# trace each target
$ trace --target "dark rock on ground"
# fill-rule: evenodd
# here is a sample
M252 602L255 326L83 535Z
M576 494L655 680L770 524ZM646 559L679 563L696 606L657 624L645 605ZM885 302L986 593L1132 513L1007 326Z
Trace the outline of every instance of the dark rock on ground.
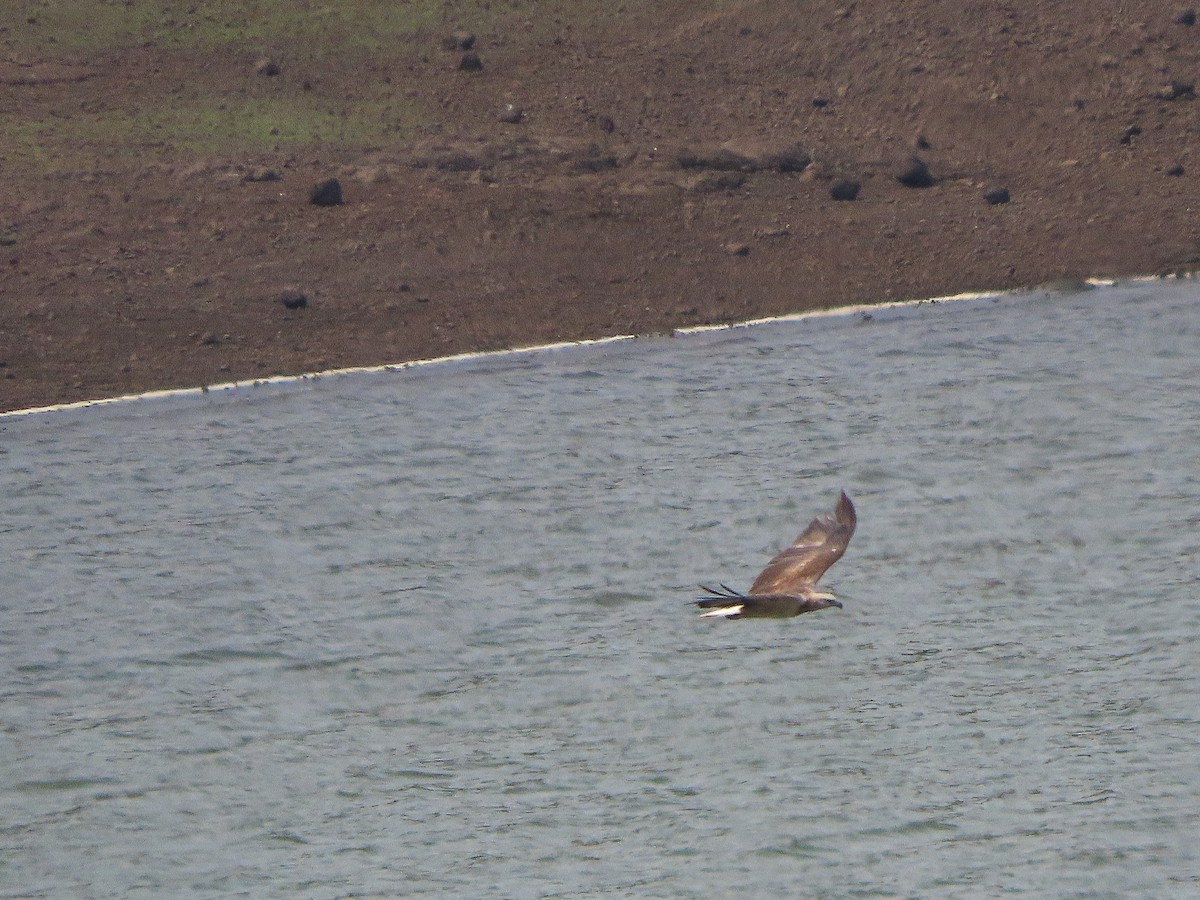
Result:
M1177 164L1172 166L1171 166L1165 170L1165 174L1174 177L1178 177L1185 174L1185 168L1181 165Z
M745 172L774 171L782 173L803 172L811 163L811 154L795 144L783 144L773 145L748 142L738 142L730 141L717 148L688 148L678 154L677 161L681 168L700 168L724 171L740 171Z
M912 188L922 188L932 186L936 181L930 172L926 163L918 157L914 156L896 169L895 179L903 185Z
M340 182L335 178L330 178L315 185L310 192L310 203L318 206L327 207L340 205L344 202Z
M1158 91L1156 95L1159 99L1166 101L1172 101L1180 99L1191 99L1195 97L1195 90L1193 82L1185 82L1172 80Z
M747 175L741 172L731 171L704 171L690 179L683 185L687 190L699 193L706 193L735 190L743 186L747 179Z
M1142 128L1135 124L1127 127L1122 131L1119 141L1122 145L1128 145L1132 144L1133 138L1142 134Z
M278 170L262 166L257 166L252 168L243 176L243 180L247 182L276 182L282 180L282 175Z
M796 173L803 172L812 162L812 156L801 147L794 145L777 147L751 148L751 158L757 162L762 168L782 173Z
M574 171L593 173L617 168L620 163L614 154L605 151L599 145L593 144L572 155L571 160Z
M450 150L436 155L432 161L434 167L440 171L457 172L470 172L482 168L483 162L477 155L466 151Z
M498 115L498 121L507 124L519 124L524 120L525 114L523 109L510 103L505 105L500 111Z
M849 179L838 179L833 182L830 187L830 195L833 200L842 201L852 201L856 200L861 189L861 182Z
M466 72L477 72L483 70L483 64L478 54L472 51L463 54L457 66L458 70Z
M1197 15L1194 9L1187 9L1179 14L1175 19L1175 23L1186 26L1195 26L1197 19Z
M281 66L277 61L269 58L262 58L256 63L255 68L256 74L266 77L273 77L281 74Z
M1007 188L998 186L986 190L983 196L985 202L991 205L998 205L1010 202L1010 193Z
M750 255L750 249L749 245L743 242L729 242L722 245L722 249L727 253L734 256L744 257Z
M735 170L739 167L733 160L725 159L718 150L695 148L687 148L677 153L676 162L680 168L691 169Z
M289 310L297 310L307 307L308 303L308 299L306 295L299 291L290 289L282 292L280 296L280 301L285 308Z

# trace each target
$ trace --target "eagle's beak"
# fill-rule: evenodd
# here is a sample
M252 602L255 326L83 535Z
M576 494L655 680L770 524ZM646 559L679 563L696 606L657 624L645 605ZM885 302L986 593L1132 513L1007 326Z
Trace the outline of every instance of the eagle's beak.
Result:
M842 609L844 605L838 600L834 599L830 599L830 604L837 607L837 608Z

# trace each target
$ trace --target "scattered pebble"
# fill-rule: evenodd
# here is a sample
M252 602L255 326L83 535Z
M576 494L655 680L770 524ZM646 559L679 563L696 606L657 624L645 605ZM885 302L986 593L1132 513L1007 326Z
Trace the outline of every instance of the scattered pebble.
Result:
M985 191L983 198L988 205L998 205L1010 202L1010 193L1006 187L995 187Z
M682 185L686 190L699 193L709 193L739 189L747 181L747 176L740 172L718 171L703 171L699 175L689 179Z
M748 256L750 252L750 248L748 244L741 242L730 242L722 245L722 249L728 254L741 257Z
M592 173L615 169L619 166L619 161L615 155L596 144L591 144L586 147L572 154L571 159L573 169L578 172Z
M483 65L481 60L477 53L473 52L465 52L462 56L457 66L458 70L466 72L476 72L483 70Z
M895 174L896 180L907 187L916 188L922 188L932 186L935 181L925 162L918 157L914 156L897 169Z
M307 307L308 303L308 299L306 295L300 291L288 289L282 292L280 296L280 300L284 307L289 310L295 310Z
M761 144L754 142L730 141L718 147L690 147L678 153L678 166L687 169L693 168L745 172L773 171L783 173L796 173L804 171L812 161L811 155L801 147L793 143Z
M282 174L277 170L262 166L256 166L251 169L244 175L243 180L247 182L276 182L282 180Z
M315 185L310 192L310 204L326 207L339 205L343 204L342 188L339 181L335 178L330 178Z
M852 201L856 200L861 189L861 182L849 179L838 179L831 184L830 191L831 198L836 201Z
M525 114L523 109L510 103L504 106L498 115L498 120L503 123L510 124L519 124L524 120Z
M1121 134L1119 142L1123 145L1131 145L1133 138L1141 134L1142 130L1139 125L1134 124L1125 128Z
M255 73L261 76L268 77L273 77L281 74L281 66L277 61L269 58L262 58L255 63Z
M1195 98L1195 93L1194 84L1191 82L1182 82L1173 80L1158 91L1155 95L1160 99L1166 101L1172 101L1185 98Z
M440 171L455 172L470 172L480 169L484 163L479 156L468 151L459 149L448 149L435 156L432 160L433 167Z
M1195 9L1187 9L1180 13L1174 20L1176 24L1187 26L1195 26L1197 19L1197 15Z
M1178 177L1185 174L1185 170L1182 165L1176 164L1166 169L1164 174L1174 177Z

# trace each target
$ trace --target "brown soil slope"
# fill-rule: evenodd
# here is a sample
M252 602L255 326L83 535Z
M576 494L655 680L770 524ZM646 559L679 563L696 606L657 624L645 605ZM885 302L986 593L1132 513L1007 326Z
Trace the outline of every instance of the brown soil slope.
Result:
M838 305L1037 284L1055 279L1187 269L1200 259L1198 113L1200 27L1182 5L1101 0L995 4L944 0L779 2L454 5L390 38L377 21L364 41L344 18L315 48L312 32L227 23L223 40L182 40L217 25L193 6L93 48L69 41L29 3L0 22L0 106L9 133L0 141L6 195L0 203L0 409L548 341L672 328ZM310 189L331 176L342 184L343 205L313 206ZM910 187L898 180L916 155L927 164L931 185ZM292 310L280 300L288 290L305 296ZM1003 188L1009 202L984 200Z

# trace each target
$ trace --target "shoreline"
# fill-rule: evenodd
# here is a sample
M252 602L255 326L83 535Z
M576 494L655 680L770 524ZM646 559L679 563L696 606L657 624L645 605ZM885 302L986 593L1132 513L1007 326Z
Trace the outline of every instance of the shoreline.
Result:
M813 319L849 317L882 310L1016 296L1041 290L1056 290L1055 284L995 291L975 291L921 299L901 300L798 312L717 325L700 325L677 328L667 333L627 334L485 351L471 351L443 356L374 365L348 367L189 387L162 389L5 411L0 411L0 422L56 412L71 411L149 400L170 399L241 390L267 385L296 384L325 378L393 372L492 358L559 351L633 341L650 337L672 337L741 329L784 322L795 322ZM1093 277L1074 282L1082 290L1140 283L1155 283L1192 277L1187 275L1149 275L1117 279Z
M1184 273L1200 269L1200 22L1165 0L1150 0L1132 12L1123 0L980 7L966 17L958 0L816 0L801 7L769 0L676 0L624 6L618 16L569 0L536 18L521 4L376 4L333 12L337 29L278 0L221 10L145 0L135 25L123 11L87 0L62 0L35 17L0 8L0 90L9 127L0 136L8 193L0 217L0 411L53 407L106 398L628 335L663 334L821 310L1138 274Z

